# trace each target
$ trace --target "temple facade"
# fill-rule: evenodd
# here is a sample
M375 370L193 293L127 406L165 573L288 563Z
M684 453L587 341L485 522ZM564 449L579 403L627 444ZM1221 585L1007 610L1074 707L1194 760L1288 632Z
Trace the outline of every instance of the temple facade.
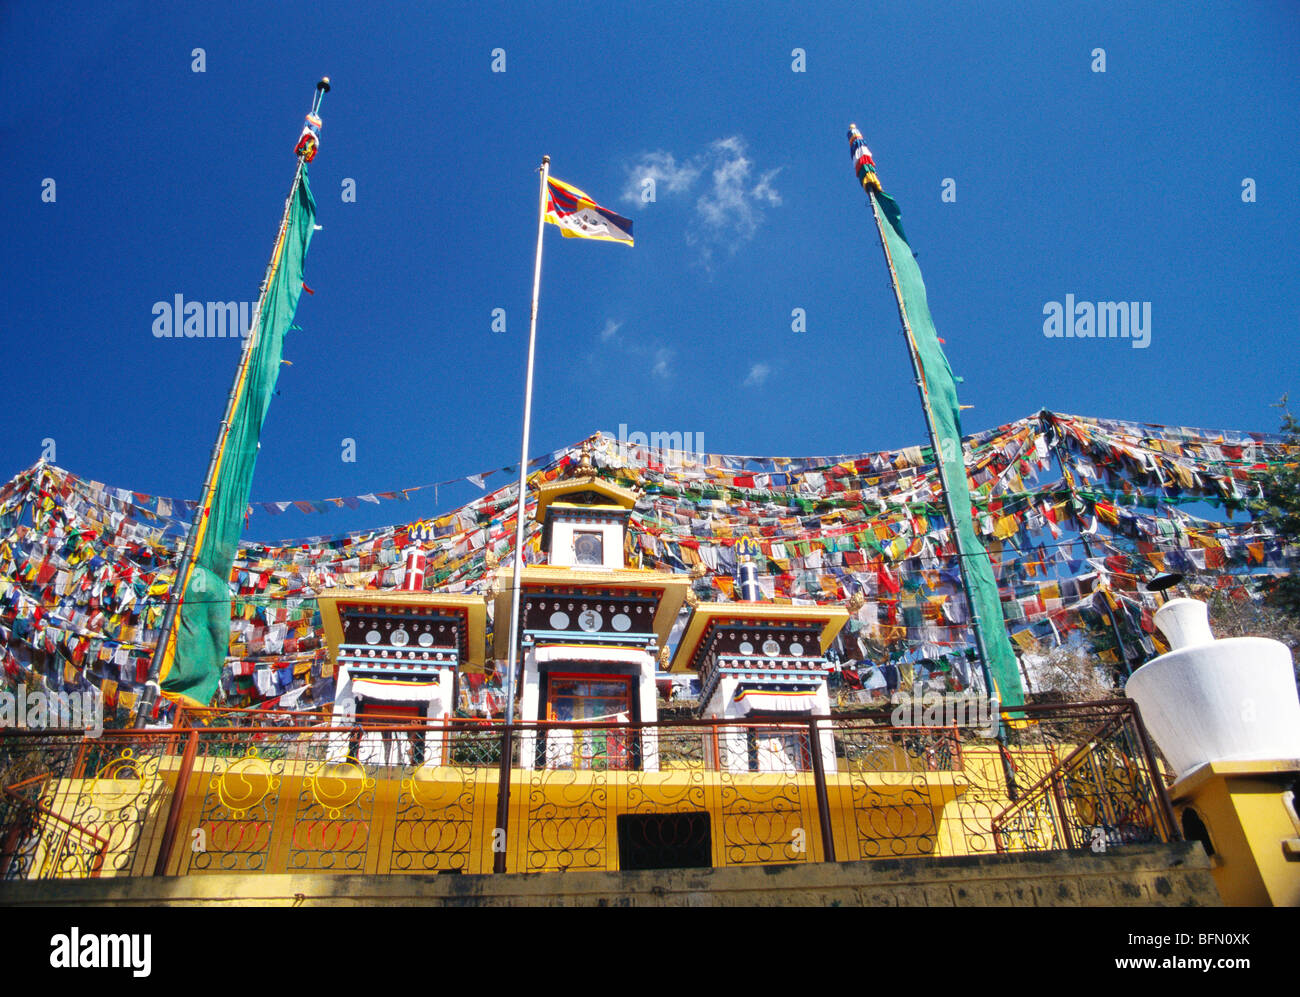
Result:
M519 576L520 608L517 638L522 669L518 717L524 723L551 721L581 723L653 723L658 719L656 674L667 650L669 635L689 589L689 578L667 572L628 567L625 558L627 522L636 494L586 473L540 486L535 515L541 526L545 563L525 566ZM538 744L527 734L521 763L589 767L595 757L614 767L658 768L658 757L652 736L615 743L554 728ZM514 578L513 567L501 570L494 591L494 656L499 663L507 660Z

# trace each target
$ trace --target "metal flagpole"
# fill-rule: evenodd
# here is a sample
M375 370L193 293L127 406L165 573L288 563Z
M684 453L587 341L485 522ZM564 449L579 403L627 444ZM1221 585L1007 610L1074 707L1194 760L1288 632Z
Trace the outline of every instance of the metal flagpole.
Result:
M161 632L152 657L145 687L141 695L134 724L137 729L145 726L160 692L160 672L170 647L174 643L176 617L194 566L197 539L202 530L212 500L219 463L242 390L258 331L266 296L279 264L292 206L301 182L305 162L303 154L299 154L294 178L286 201L273 251L266 270L234 380L228 396L224 415L213 446L203 488L169 594ZM318 115L323 96L330 88L329 77L324 77L317 84L311 114Z
M952 503L947 476L944 465L944 454L939 445L933 419L927 385L905 306L903 296L883 227L884 223L874 196L868 191L868 197L888 267L923 408L930 440L935 457L945 507L956 547L962 584L970 614L987 695L993 696L995 689L989 669L987 651L977 606L972 596L967 573L966 556Z
M538 309L548 177L550 160L548 154L542 158L538 227L531 310L518 497L516 507L517 522L515 552L512 582L512 597L505 696L506 700L506 724L512 724L514 719L515 678L518 659L519 622L525 527L525 515L530 437L530 426L535 350L535 337Z

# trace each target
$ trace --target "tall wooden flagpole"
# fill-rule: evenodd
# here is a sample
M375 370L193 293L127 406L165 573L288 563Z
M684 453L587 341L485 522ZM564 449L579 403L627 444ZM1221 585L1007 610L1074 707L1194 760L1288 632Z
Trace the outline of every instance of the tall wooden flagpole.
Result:
M940 447L926 381L889 246L884 231L884 223L874 196L868 195L882 248L885 256L911 361L939 477L944 506L957 551L960 575L974 634L987 694L993 695L995 687L989 671L987 651L978 607L971 591L966 561L968 553L964 547L957 523L944 462L944 454Z
M889 272L921 402L938 475L945 509L957 553L960 578L966 599L986 691L989 696L994 696L997 688L990 669L989 656L978 603L974 595L969 573L968 558L972 553L965 546L953 502L946 461L953 458L960 467L960 439L948 440L940 438L931 401L926 375L908 313L904 294L886 234L885 223L875 194L883 192L875 173L874 162L855 124L850 124L848 134L856 172L867 196ZM944 444L958 449L955 455L942 450ZM962 510L963 515L969 515L969 510Z
M203 488L170 591L160 634L151 661L147 679L139 701L134 726L139 729L146 725L159 695L161 669L169 654L174 654L176 620L179 608L193 572L199 539L209 515L219 468L236 408L244 387L249 364L261 325L261 318L267 295L280 262L292 208L302 180L305 163L314 156L315 145L304 146L300 139L297 164L271 257L268 263L248 332L244 339L240 361L228 396L224 415L213 446ZM324 77L317 83L311 114L318 117L324 94L330 90L330 78Z

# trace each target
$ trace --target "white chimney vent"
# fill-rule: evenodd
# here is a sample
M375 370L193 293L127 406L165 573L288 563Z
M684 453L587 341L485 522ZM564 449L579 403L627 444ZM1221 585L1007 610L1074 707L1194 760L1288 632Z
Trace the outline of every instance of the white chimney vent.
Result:
M1155 614L1155 621L1170 642L1171 650L1137 669L1127 681L1125 692L1138 703L1145 723L1165 757L1180 778L1204 764L1215 761L1300 759L1300 703L1289 648L1277 641L1256 636L1215 640L1209 626L1207 605L1194 599L1173 599Z

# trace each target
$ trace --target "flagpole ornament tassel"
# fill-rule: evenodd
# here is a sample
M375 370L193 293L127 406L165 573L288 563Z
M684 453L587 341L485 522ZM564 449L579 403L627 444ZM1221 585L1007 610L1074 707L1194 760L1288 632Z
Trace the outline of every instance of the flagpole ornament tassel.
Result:
M859 181L866 192L873 190L884 193L876 174L874 161L870 151L855 124L851 123L849 127L848 136L851 149L851 154Z
M312 114L308 114L306 118L307 122L300 135L294 149L294 153L307 163L312 163L319 149L319 138L320 118Z
M319 113L324 94L330 90L330 82L328 77L324 77L317 83L311 111L305 117L306 122L293 151L306 163L311 163L319 152L320 139L319 132L323 125Z

